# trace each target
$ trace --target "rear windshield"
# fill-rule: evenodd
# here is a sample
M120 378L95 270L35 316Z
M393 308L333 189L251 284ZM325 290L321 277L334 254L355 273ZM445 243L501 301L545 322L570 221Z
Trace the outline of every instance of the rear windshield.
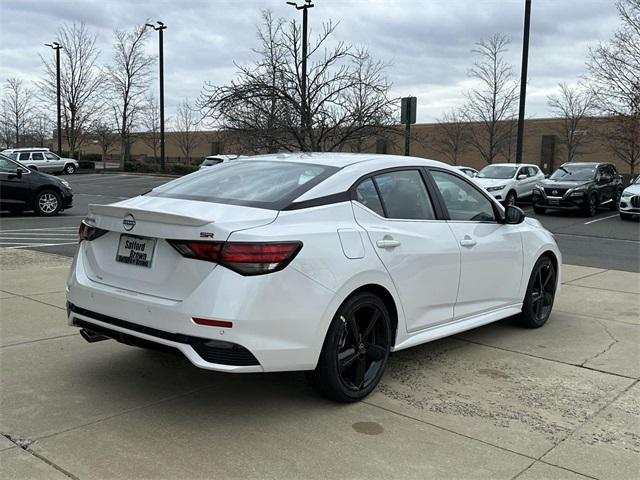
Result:
M302 194L334 173L338 168L320 165L262 160L262 161L225 162L213 169L202 170L197 174L193 174L158 187L147 194L153 196L214 202L279 210L285 207Z
M202 163L201 165L204 166L210 166L215 165L219 163L221 163L224 161L221 159L205 159Z

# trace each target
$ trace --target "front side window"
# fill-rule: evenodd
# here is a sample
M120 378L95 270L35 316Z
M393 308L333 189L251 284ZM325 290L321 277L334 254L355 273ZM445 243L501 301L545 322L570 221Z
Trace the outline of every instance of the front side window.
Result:
M466 221L494 221L495 217L492 202L488 199L477 189L462 179L448 173L437 171L432 171L432 175L443 199L451 220Z
M16 173L17 169L18 169L17 165L5 158L1 157L0 158L0 173Z
M171 198L187 199L271 209L283 208L305 192L339 170L335 167L312 164L264 160L237 162L225 162L210 170L204 170L197 175L184 177L156 188L147 195Z
M32 155L32 160L42 160L44 159L44 155L42 153L38 152L33 152Z
M375 176L374 179L380 193L383 207L388 218L397 219L422 220L431 220L435 218L434 212L423 180L421 174L418 170L405 170L386 173Z

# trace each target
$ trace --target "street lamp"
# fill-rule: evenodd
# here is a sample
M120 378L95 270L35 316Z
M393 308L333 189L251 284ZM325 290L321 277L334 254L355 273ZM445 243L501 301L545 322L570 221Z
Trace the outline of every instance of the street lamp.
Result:
M151 28L159 32L159 87L160 91L159 95L160 99L160 167L161 171L165 171L165 149L164 120L164 72L163 49L163 30L168 27L161 21L156 21L157 25L147 23L146 26Z
M289 5L293 6L298 10L303 10L303 24L302 53L302 67L301 90L302 101L301 104L301 127L303 130L308 120L307 115L307 95L306 91L307 83L307 42L308 20L308 9L314 6L311 2L313 0L304 0L303 4L299 5L295 2L289 1L285 2Z
M45 45L55 50L56 54L56 64L57 86L57 135L58 155L62 157L62 144L61 121L61 92L60 69L60 50L64 47L58 42L52 42L52 44L45 44Z
M531 8L531 0L525 0L525 13L523 39L521 74L520 87L519 108L519 112L517 132L516 157L516 163L522 163L523 138L526 92L526 87L528 64L529 38L530 30Z

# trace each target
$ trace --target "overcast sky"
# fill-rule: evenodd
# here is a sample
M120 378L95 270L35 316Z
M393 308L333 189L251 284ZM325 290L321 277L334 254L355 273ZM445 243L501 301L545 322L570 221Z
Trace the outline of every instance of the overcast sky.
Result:
M129 29L147 19L161 20L168 25L165 35L165 85L168 116L183 98L195 99L205 81L223 84L234 78L234 62L250 62L257 42L255 33L262 9L271 9L275 15L289 18L301 15L282 0L165 0L147 1L108 0L0 0L0 82L15 76L31 82L42 75L43 69L38 55L54 54L42 44L54 41L57 27L63 23L82 22L97 35L102 64L111 61L112 29ZM341 21L334 37L355 45L366 45L376 57L393 63L387 74L397 96L418 96L418 122L434 121L447 110L463 101L462 93L471 86L466 74L473 61L471 50L476 42L497 32L507 34L512 40L508 58L519 76L524 8L524 0L317 0L309 15L312 34L325 20ZM613 0L533 0L527 111L527 117L547 117L546 96L556 91L558 82L574 83L585 71L584 62L589 47L609 38L618 24ZM155 34L148 45L149 53L157 53L157 38Z

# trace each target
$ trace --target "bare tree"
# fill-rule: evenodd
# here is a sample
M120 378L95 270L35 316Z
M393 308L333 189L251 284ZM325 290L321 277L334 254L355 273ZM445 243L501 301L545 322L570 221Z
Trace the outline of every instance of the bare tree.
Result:
M177 108L175 124L175 135L176 141L187 163L190 163L191 157L194 149L200 145L202 139L198 134L197 129L201 119L199 113L191 107L191 106L186 98Z
M100 146L103 163L109 154L114 148L117 145L119 137L118 132L117 119L109 115L103 115L102 117L95 120L91 129L91 134L95 142Z
M603 131L603 135L617 158L629 165L631 174L635 175L635 169L640 161L640 0L618 0L616 5L621 22L620 27L609 41L590 50L587 64L589 75L586 81L591 89L597 108L601 113L610 116L611 122Z
M22 80L17 78L8 78L4 87L4 94L2 100L2 105L3 123L7 125L7 130L11 132L11 137L7 138L14 147L20 147L30 124L34 110L32 99L33 99L31 90L25 87Z
M120 139L120 167L124 170L125 163L128 159L132 142L132 130L142 109L142 105L150 80L150 70L155 58L146 54L144 50L145 42L148 37L148 31L143 24L129 32L118 30L114 31L114 51L113 63L107 67L108 78L114 96L112 107L118 120L118 128Z
M158 156L158 152L160 148L160 115L158 102L152 94L146 96L140 118L140 126L143 131L141 132L139 136L142 142L150 148L152 149L154 158L157 162Z
M507 63L504 58L509 42L508 38L497 33L488 39L476 43L476 47L472 52L477 56L473 66L467 74L476 81L477 86L466 93L467 101L465 108L465 116L468 122L475 122L471 127L470 142L486 163L491 164L500 153L509 158L513 139L513 120L515 116L515 109L518 98L518 83L514 79L512 66Z
M54 130L54 123L46 111L36 111L32 117L28 129L28 134L31 140L30 144L40 147L50 146L52 141L52 134Z
M238 79L227 86L217 86L206 83L198 104L207 118L225 129L245 133L255 139L255 143L269 151L285 150L324 151L335 150L389 127L393 122L393 115L398 102L389 98L389 84L385 76L386 64L375 60L367 50L354 48L342 42L330 46L329 38L335 34L336 25L330 22L323 25L322 31L308 46L307 94L302 98L302 34L300 26L295 20L290 22L273 18L269 12L263 12L263 24L258 28L259 48L254 51L260 56L255 65L239 66Z
M589 142L590 138L588 130L591 125L591 116L594 111L594 105L593 96L590 91L574 87L569 86L565 83L559 83L560 95L552 95L547 98L547 105L554 114L562 120L561 126L558 132L561 142L565 146L567 162L574 161L580 153L582 148Z
M105 81L97 63L100 51L96 46L96 36L89 33L84 23L78 24L63 24L57 31L58 41L62 44L60 68L60 78L61 110L63 134L71 155L77 154L86 139L86 132L89 128L95 114L100 108L100 103L104 101L101 95ZM45 68L45 74L41 81L37 84L42 96L53 108L56 104L57 93L56 60L52 56L44 57L40 56Z
M444 156L450 164L457 165L461 154L468 148L470 141L470 130L468 122L467 123L462 112L458 109L454 109L446 113L438 121L433 139L430 144L433 149Z

